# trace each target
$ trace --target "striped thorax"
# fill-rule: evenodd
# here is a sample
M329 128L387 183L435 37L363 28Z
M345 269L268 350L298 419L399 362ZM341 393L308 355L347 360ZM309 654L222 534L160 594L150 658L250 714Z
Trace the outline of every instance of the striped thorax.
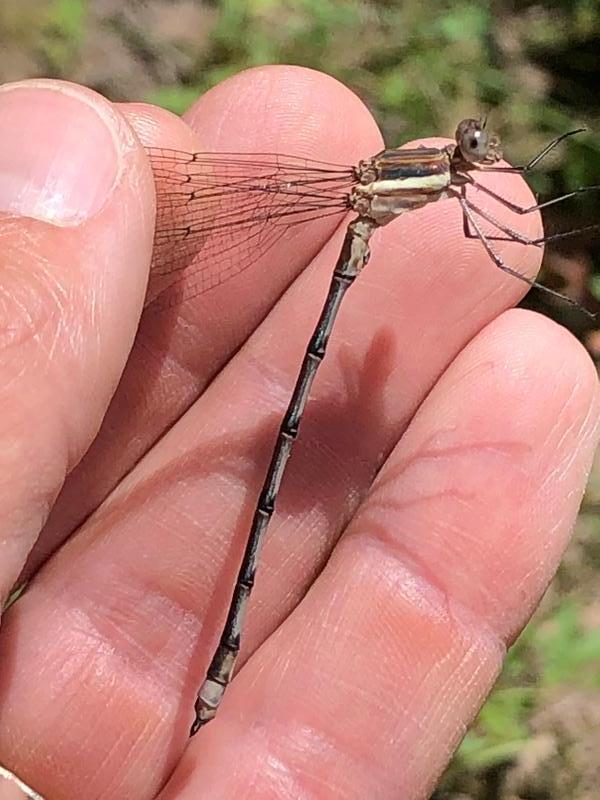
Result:
M400 214L444 197L446 190L451 182L451 159L456 146L449 146L443 149L435 148L395 149L385 150L370 159L359 162L357 170L357 182L351 197L351 206L362 216L366 216L372 219L379 225L384 225Z
M456 142L440 148L389 149L359 163L356 172L357 183L350 196L350 205L358 213L373 220L378 225L384 225L402 213L446 197L448 188L451 184L460 185L465 182L465 174L476 167L494 164L501 158L499 140L485 131L485 124L477 120L470 119L460 122L456 132Z

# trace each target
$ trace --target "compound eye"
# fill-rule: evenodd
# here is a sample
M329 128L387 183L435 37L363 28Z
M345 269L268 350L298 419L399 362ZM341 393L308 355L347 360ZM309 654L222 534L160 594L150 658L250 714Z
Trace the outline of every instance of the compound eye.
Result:
M466 131L459 144L464 156L470 161L482 161L487 157L489 150L489 139L488 134L484 131L475 129L475 130Z
M497 136L488 134L481 121L473 119L465 119L458 126L456 132L456 142L461 156L466 162L490 165L499 161L502 155L500 141Z
M469 162L483 162L490 154L490 142L488 134L483 128L482 124L479 120L471 119L465 119L459 125L456 131L456 141L463 158Z

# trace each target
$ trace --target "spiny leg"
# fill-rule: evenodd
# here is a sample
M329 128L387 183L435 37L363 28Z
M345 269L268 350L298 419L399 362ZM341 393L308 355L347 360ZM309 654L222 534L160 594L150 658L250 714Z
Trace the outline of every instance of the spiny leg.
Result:
M600 223L588 225L568 231L565 231L547 235L540 239L540 243L548 243L553 241L562 240L593 231L597 231L600 230Z
M538 164L553 150L564 140L567 138L586 131L586 128L578 128L560 135L554 139L526 164L522 165L507 167L483 167L485 171L516 173L523 173L531 171Z
M526 245L539 246L553 241L562 240L593 231L600 231L600 224L596 223L566 231L548 234L535 238L528 237L516 230L499 222L491 213L482 209L467 198L464 191L465 187L461 187L461 196L473 211L503 232L508 236L486 236L491 241L518 241ZM561 199L565 199L572 195L566 195L561 198L557 198L526 210L522 209L520 213L527 213L531 210L537 210L553 203ZM479 238L477 234L473 234L469 228L467 218L465 217L464 233L467 238ZM501 201L506 206L515 211L510 202L490 191L488 194ZM485 188L475 184L479 189ZM600 187L586 187L588 188L600 188ZM457 196L455 192L452 193Z
M600 190L600 185L593 185L580 187L565 194L531 206L523 207L516 204L482 184L474 180L472 175L460 174L468 183L468 184L490 196L515 213L523 215L538 211L563 201L587 192ZM497 171L493 169L487 169L484 171Z
M489 212L473 203L467 198L465 194L461 194L460 198L472 212L476 214L490 223L496 228L506 234L506 236L493 236L486 234L488 241L516 241L524 245L541 247L545 241L545 237L531 238L520 232L501 222ZM464 223L464 234L469 238L480 238L478 234L471 231L469 227L469 220L466 215L463 215Z
M504 272L522 281L531 287L534 287L577 308L591 318L595 318L595 315L585 309L575 300L559 292L554 290L523 274L507 265L497 252L493 248L488 238L479 225L468 202L462 197L458 197L459 202L465 216L475 231L478 238L484 247L488 255L496 266Z
M529 246L536 246L540 247L549 242L561 239L565 239L588 231L600 229L600 224L593 224L569 231L555 233L533 238L529 237L517 230L501 222L493 215L488 211L481 208L468 199L465 195L461 195L471 210L479 216L489 222L501 231L507 236L494 236L486 234L488 241L516 241ZM471 231L468 226L468 221L465 216L465 235L469 238L479 238L479 236Z
M525 245L540 246L545 242L545 237L541 237L533 239L510 227L502 223L493 215L470 201L466 195L466 186L460 186L460 194L454 190L450 190L449 194L464 201L472 211L493 225L499 230L506 234L505 236L499 236L486 234L487 241L517 241ZM472 231L469 226L469 217L463 212L463 231L466 238L474 239L472 238L480 239L479 233Z

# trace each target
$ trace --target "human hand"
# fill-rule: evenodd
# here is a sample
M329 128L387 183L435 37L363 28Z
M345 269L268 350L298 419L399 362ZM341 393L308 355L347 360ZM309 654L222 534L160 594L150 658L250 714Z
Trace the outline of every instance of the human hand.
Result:
M382 148L376 126L363 105L341 85L313 71L279 67L246 72L204 95L182 122L151 106L113 106L87 90L54 82L32 82L0 90L0 226L1 333L0 512L4 521L0 575L5 598L28 557L27 575L48 559L23 596L4 616L0 633L0 761L50 800L73 798L405 798L425 798L495 680L507 646L525 624L558 564L575 516L598 435L598 391L595 371L585 352L566 331L536 314L507 310L524 288L493 267L476 241L463 238L460 209L450 201L409 214L376 234L370 263L345 301L305 416L263 553L243 642L243 662L215 721L188 743L193 702L218 636L270 449L342 241L335 219L305 224L251 268L180 308L144 316L138 329L152 247L154 200L151 167L132 127L145 142L181 150L283 152L350 164ZM521 245L500 243L509 264L533 275L540 254ZM496 191L526 204L530 192L517 176L489 176ZM487 199L485 204L507 222L514 217ZM518 220L533 233L539 220Z

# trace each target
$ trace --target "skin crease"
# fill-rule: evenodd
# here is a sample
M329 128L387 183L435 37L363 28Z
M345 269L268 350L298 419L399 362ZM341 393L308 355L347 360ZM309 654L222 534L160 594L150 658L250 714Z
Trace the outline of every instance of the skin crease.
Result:
M61 93L104 116L113 132L120 169L101 209L78 225L60 226L12 214L0 216L0 295L16 301L2 307L0 502L4 521L0 571L4 597L23 570L47 561L0 627L0 761L48 798L375 798L426 798L493 683L508 645L523 627L551 578L568 540L598 437L598 387L593 365L569 333L533 312L509 311L525 288L493 267L478 242L463 238L460 209L449 201L409 214L374 235L371 261L345 300L324 364L318 374L265 546L243 642L243 663L215 721L187 743L193 700L216 641L272 443L344 234L339 220L304 227L265 261L164 318L144 314L134 343L150 261L154 207L150 166L133 130L146 143L181 149L272 151L351 163L382 148L375 123L357 98L332 78L301 68L271 67L247 71L210 91L180 120L150 106L113 106L87 90L55 82L27 82L31 109ZM499 241L498 249L511 266L533 276L541 255L536 249ZM531 194L518 176L487 175L484 180L496 191L526 206ZM486 197L484 207L531 236L540 230L535 214L520 219Z

